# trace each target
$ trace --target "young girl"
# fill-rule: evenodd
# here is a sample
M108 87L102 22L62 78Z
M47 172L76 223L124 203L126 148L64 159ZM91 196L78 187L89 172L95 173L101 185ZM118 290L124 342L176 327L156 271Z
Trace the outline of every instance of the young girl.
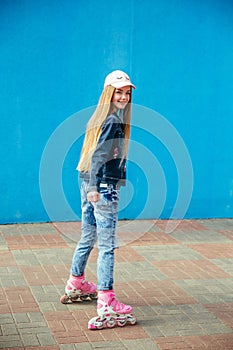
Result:
M88 329L100 329L104 327L123 326L128 323L135 324L137 319L132 315L132 307L119 302L115 297L113 287L114 251L117 247L116 240L116 227L118 219L118 207L120 186L125 184L126 176L126 160L130 131L131 107L131 97L133 85L128 75L122 71L116 70L106 76L103 91L96 109L88 123L78 168L82 180L81 189L82 219L82 234L73 257L70 276L65 289L66 293L61 299L62 303L72 302L78 299L97 298L98 293L97 310L98 316L90 320L88 324ZM98 285L85 281L85 269L88 257L98 239L98 252L97 271Z

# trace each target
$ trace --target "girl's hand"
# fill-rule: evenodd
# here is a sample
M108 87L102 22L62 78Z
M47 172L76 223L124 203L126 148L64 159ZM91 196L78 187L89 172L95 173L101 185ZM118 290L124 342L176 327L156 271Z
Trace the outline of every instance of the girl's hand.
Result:
M100 193L96 191L92 191L87 193L87 198L88 202L98 202L100 199Z

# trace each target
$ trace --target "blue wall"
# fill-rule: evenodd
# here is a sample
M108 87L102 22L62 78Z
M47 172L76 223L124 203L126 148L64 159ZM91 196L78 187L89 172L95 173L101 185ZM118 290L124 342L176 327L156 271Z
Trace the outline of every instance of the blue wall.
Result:
M233 86L233 5L231 1L217 0L156 0L135 0L111 2L107 1L61 0L57 1L1 0L0 5L0 68L1 163L0 182L1 188L0 223L31 222L54 220L74 220L80 218L80 205L76 166L79 156L85 124L90 115L91 109L98 101L105 75L114 69L123 69L129 73L137 87L133 97L134 105L132 136L128 168L129 184L122 194L120 218L192 218L233 217L233 162L232 156L233 102L232 98Z

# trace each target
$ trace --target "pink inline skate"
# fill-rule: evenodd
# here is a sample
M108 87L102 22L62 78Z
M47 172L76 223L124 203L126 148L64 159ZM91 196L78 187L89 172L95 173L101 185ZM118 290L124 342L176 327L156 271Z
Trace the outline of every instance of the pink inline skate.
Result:
M65 295L63 295L60 299L61 303L66 304L76 302L79 300L83 301L84 300L90 299L94 300L97 299L97 294L96 285L93 283L87 282L84 277L84 276L77 277L72 275L70 275L70 277L65 288Z
M123 327L127 324L133 325L137 322L136 318L132 313L132 307L119 302L115 297L114 291L100 291L98 294L97 310L98 316L91 319L88 323L88 329L93 330L107 328L112 328L115 326Z

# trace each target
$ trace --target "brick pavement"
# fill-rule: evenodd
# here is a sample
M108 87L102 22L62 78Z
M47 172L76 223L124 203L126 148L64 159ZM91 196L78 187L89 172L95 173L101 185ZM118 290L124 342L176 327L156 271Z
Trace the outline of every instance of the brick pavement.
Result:
M117 297L123 302L131 304L138 319L138 325L90 332L87 328L87 321L96 314L96 301L87 301L69 305L62 305L59 300L63 293L76 243L80 236L80 223L50 223L0 226L0 349L17 349L72 350L76 349L89 350L98 349L159 350L194 349L233 350L233 220L229 219L207 220L159 221L119 221L118 238L120 249L116 251L115 286ZM87 270L87 278L96 282L96 265L97 251L95 248L90 258Z

